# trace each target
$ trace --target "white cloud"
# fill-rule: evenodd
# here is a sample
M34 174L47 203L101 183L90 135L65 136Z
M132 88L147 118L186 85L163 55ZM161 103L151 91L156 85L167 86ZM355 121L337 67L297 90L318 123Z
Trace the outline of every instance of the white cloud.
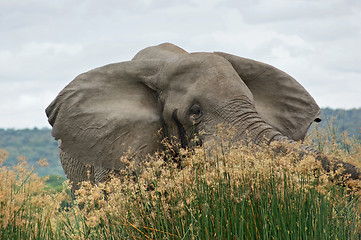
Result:
M15 50L0 49L0 70L3 81L11 80L16 77L18 81L38 80L38 78L44 79L44 71L48 72L51 67L53 71L59 71L59 69L54 69L59 60L63 59L76 57L82 49L81 44L65 44L45 42L41 43L31 42L21 46Z

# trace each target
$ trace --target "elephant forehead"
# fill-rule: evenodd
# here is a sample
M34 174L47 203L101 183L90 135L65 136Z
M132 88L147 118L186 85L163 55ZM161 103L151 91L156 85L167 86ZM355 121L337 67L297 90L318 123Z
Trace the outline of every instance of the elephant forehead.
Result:
M198 68L194 67L183 73L174 76L169 79L169 85L167 91L171 93L167 95L184 95L190 92L194 95L200 95L210 97L210 98L223 100L226 98L237 98L246 96L248 99L253 100L253 95L247 86L232 67L223 64L215 65L207 64L206 66L202 66Z
M168 77L183 75L194 74L204 74L209 71L216 66L222 66L223 70L228 68L231 69L233 68L227 60L214 54L208 53L192 53L190 54L186 54L181 56L177 58L174 58L168 62L164 69ZM222 68L217 70L222 71Z

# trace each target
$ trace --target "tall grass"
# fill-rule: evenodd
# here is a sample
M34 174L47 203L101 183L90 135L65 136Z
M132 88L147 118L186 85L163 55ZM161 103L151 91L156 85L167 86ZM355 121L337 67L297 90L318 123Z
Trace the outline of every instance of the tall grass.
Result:
M8 154L5 150L0 150L0 235L0 239L48 239L54 237L54 219L61 203L65 198L64 192L53 193L46 189L45 183L47 178L41 178L34 174L34 167L30 167L27 163L25 157L19 157L18 165L12 168L1 166L6 159ZM37 163L42 166L47 164L45 160L41 160Z
M206 149L200 147L190 150L181 149L176 160L166 152L155 155L146 161L143 171L137 175L132 173L135 167L127 158L121 159L128 167L122 171L122 179L114 178L108 182L94 186L86 181L77 193L74 202L68 199L72 207L61 209L60 204L67 196L65 192L56 193L45 189L45 180L35 177L30 173L1 167L2 178L11 179L12 183L1 187L1 193L7 191L7 198L1 198L1 218L0 233L2 238L10 236L14 239L359 239L361 227L359 200L359 182L338 180L333 174L324 171L313 155L301 156L295 145L281 147L277 144L267 147L232 145L225 139L220 138L218 143ZM349 161L360 166L361 156L361 144L356 141L346 139L334 142L331 137L323 137L320 132L307 140L308 144L323 147L330 157ZM346 140L349 147L346 151L342 146ZM18 195L16 210L14 199ZM20 192L27 193L20 196Z

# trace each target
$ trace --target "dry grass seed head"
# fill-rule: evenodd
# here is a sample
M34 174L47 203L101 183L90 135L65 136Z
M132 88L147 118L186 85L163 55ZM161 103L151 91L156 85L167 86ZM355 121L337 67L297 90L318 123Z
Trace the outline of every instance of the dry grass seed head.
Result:
M286 180L297 188L315 188L314 181L319 183L315 189L322 193L327 193L327 187L332 184L329 180L330 176L323 170L319 161L312 155L300 155L301 149L301 144L272 143L271 146L257 146L250 143L230 144L226 137L220 137L221 141L205 147L197 147L191 151L187 149L180 149L182 169L173 161L168 161L170 152L176 148L166 141L169 151L158 153L144 161L144 167L136 181L129 175L123 175L122 179L115 178L103 185L93 186L89 183L85 184L78 192L77 202L90 205L81 210L87 217L88 224L93 225L98 224L100 219L107 215L124 216L133 212L134 224L142 221L136 217L136 212L145 212L149 211L146 206L155 206L160 200L165 209L173 208L180 210L185 208L185 204L190 204L195 198L194 190L197 179L203 181L211 189L221 181L229 180L235 187L231 191L239 186L247 184L249 191L243 194L243 199L247 199L247 195L260 187L271 178L276 178L279 184L278 191L282 191ZM126 157L123 161L126 166L132 166ZM357 145L358 150L353 151L360 157L360 145ZM175 197L187 199L184 201L175 201ZM107 195L107 201L102 197L105 191ZM231 196L235 196L234 192L230 192ZM144 205L144 200L149 203Z

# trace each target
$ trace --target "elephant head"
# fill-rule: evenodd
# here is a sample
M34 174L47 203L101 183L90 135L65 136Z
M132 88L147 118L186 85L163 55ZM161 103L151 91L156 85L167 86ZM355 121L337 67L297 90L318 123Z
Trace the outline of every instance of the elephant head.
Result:
M90 177L96 181L102 181L109 170L122 168L121 156L132 153L135 161L142 161L146 155L163 149L161 142L164 137L179 139L182 147L186 147L192 140L192 136L198 136L199 143L204 143L213 138L217 124L231 125L236 131L235 139L239 140L247 138L256 143L286 139L293 141L303 140L308 129L313 121L320 121L320 109L308 92L293 78L276 68L260 62L220 52L208 53L189 53L174 45L167 43L143 49L130 61L107 65L82 74L77 77L64 88L46 110L49 122L53 127L52 134L59 142L60 155L65 172L70 180L76 182L85 178L86 166L90 166ZM157 133L162 129L162 134Z

